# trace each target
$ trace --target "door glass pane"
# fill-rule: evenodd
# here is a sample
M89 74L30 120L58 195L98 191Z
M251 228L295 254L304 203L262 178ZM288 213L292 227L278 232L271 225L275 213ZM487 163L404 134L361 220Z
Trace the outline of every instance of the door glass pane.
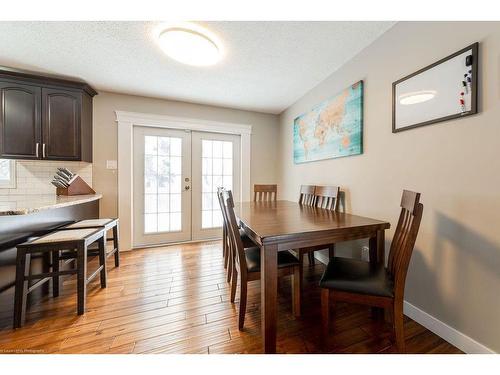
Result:
M224 141L202 140L202 229L222 227L222 218L218 201L216 196L217 188L222 186L228 189L232 189L232 183L233 173L232 169L233 155L233 147L232 142Z
M175 213L171 213L170 216L170 231L180 231L182 227L182 220L180 211Z
M144 162L144 233L172 232L182 230L182 215L181 211L182 203L181 187L182 181L182 139L173 137L149 136L144 136L144 149L145 151Z

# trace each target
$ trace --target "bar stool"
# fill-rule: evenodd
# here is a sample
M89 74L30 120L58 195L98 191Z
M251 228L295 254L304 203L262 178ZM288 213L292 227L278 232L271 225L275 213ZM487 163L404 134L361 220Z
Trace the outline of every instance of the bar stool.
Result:
M25 319L27 295L32 291L52 279L53 283L53 296L57 297L59 293L59 276L77 274L77 311L78 315L84 314L86 301L86 286L99 272L100 276L101 289L106 287L106 261L104 237L106 232L101 228L84 229L57 231L17 246L16 275L14 310L14 328L20 328L24 323ZM36 274L32 274L30 269L31 257L33 253L52 254L51 271ZM88 247L96 241L98 245L99 255L99 267L87 278L87 256ZM59 270L60 253L63 249L73 251L77 261L76 269L64 270ZM30 280L39 280L30 286L28 285Z
M76 229L99 228L103 228L105 232L105 242L109 241L113 241L113 249L107 253L107 258L114 254L114 258L115 266L119 268L119 239L118 241L119 233L119 220L116 218L104 218L102 219L93 219L83 220L70 224L59 229L59 230ZM106 238L106 233L112 229L113 233L113 238ZM94 255L93 251L89 249L89 255Z

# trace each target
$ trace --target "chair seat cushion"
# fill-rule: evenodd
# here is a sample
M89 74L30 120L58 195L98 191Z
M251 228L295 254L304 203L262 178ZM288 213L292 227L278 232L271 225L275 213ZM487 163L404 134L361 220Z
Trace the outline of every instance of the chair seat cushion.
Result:
M260 248L256 246L248 248L245 248L245 253L248 271L249 272L260 272ZM299 260L291 253L288 251L279 251L278 254L278 268L282 268L300 264L299 263Z
M56 231L44 236L38 238L28 243L22 244L28 246L32 244L39 244L52 243L72 241L76 241L83 240L94 233L99 229L93 228L87 229L80 229L66 230Z
M64 229L69 229L88 228L99 227L103 227L112 222L116 220L117 219L108 218L105 218L101 219L94 219L82 220L71 224L65 227Z
M244 230L240 228L239 231L241 239L243 243L244 248L247 248L256 246L256 245L247 235Z
M368 262L346 258L335 257L331 259L320 281L320 287L355 293L389 297L394 297L393 288L393 283L390 276L383 265L372 265Z

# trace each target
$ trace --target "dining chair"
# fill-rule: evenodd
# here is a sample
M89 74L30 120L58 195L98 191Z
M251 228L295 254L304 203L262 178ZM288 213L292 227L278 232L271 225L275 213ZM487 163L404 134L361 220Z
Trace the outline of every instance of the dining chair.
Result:
M382 263L375 265L365 261L336 257L331 259L324 272L319 284L322 289L321 296L323 335L324 344L326 342L329 331L330 310L329 310L330 300L356 303L386 309L391 312L393 328L397 350L401 353L405 353L405 347L403 327L403 307L405 282L410 260L418 232L423 212L423 204L419 202L420 198L420 193L404 190L401 201L401 212L391 245L387 267Z
M245 248L241 239L234 211L234 203L230 191L226 191L223 198L224 207L228 221L229 236L231 240L231 244L230 248L234 254L234 258L231 285L231 303L234 303L235 299L238 275L240 278L240 295L239 318L238 323L239 331L243 329L246 310L247 296L247 286L248 282L261 279L260 267L261 263L260 256L261 249L257 246ZM279 251L277 257L278 277L292 275L292 303L294 316L300 317L300 300L301 280L299 270L299 261L293 254L288 251ZM264 288L265 284L260 287Z
M277 185L275 184L269 184L265 185L259 184L255 184L254 187L254 201L276 201L277 199Z
M230 246L230 241L228 227L228 223L223 201L223 195L226 190L222 187L217 187L217 196L221 210L223 219L223 234L222 238L223 246L224 268L228 269L227 282L230 282L231 280L233 265L233 260L232 253L229 248ZM244 247L252 247L257 245L246 235L243 229L239 228L239 233ZM232 192L228 190L228 195L232 198Z
M313 206L315 202L315 198L314 194L315 190L315 186L313 185L301 185L299 200L299 204L304 205Z
M337 186L311 186L302 186L301 187L301 192L299 200L300 204L304 196L305 202L311 202L310 205L334 211L336 211L338 207L338 201L340 192L340 188ZM329 252L329 258L334 257L334 244L331 244L327 247L324 245L302 248L298 250L299 259L302 264L304 254L308 254L309 265L314 265L315 263L314 252L328 248ZM310 195L312 191L312 200Z

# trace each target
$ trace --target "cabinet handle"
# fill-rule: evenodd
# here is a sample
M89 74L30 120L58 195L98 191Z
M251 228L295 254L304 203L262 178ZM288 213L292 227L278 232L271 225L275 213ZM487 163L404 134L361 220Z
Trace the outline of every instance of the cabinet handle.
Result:
M46 147L45 143L43 143L42 146L42 157L44 158L46 157L45 153Z
M36 158L40 157L39 156L39 144L37 141L36 146Z

